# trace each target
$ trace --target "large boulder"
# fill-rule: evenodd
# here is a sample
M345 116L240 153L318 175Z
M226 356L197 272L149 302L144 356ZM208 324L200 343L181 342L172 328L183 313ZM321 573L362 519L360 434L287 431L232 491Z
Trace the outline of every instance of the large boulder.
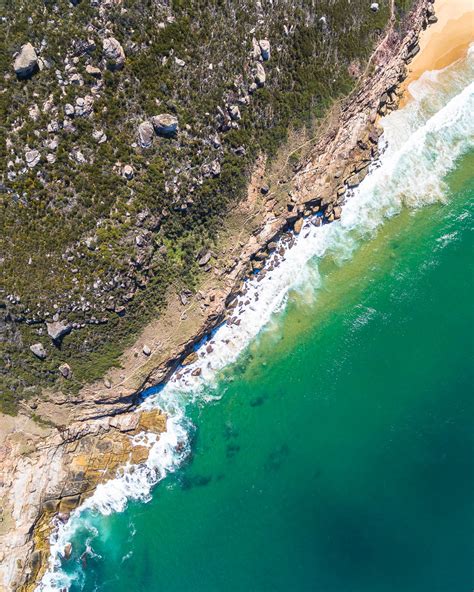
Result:
M168 137L172 136L176 134L178 130L178 120L176 116L169 114L161 114L153 117L151 119L152 124L157 135Z
M71 325L64 321L54 321L50 323L48 322L46 323L48 335L51 337L54 342L59 343L65 335L69 333L72 329Z
M37 343L30 346L30 351L38 358L42 360L46 358L47 357L47 353L42 343Z
M153 139L154 135L154 127L149 121L145 121L140 124L138 128L139 143L142 148L149 148L152 144Z
M113 37L109 37L103 40L103 54L107 62L110 69L119 69L123 67L125 60L125 54L123 49L119 41Z
M13 64L14 70L18 78L24 79L29 77L39 70L38 57L32 43L28 43L23 45L20 51L16 57Z

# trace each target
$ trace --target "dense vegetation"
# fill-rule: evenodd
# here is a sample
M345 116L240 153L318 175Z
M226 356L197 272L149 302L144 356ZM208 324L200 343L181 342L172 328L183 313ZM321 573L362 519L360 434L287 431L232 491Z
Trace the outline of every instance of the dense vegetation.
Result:
M77 389L86 381L100 377L145 322L158 313L170 286L193 288L198 256L212 242L228 211L242 197L251 167L260 151L272 156L285 140L289 126L302 127L323 114L334 99L348 93L388 19L388 0L381 0L378 12L370 10L370 2L339 0L255 1L247 0L101 1L6 0L0 35L0 67L4 83L0 99L1 150L3 299L2 316L3 361L1 410L13 412L19 399L61 380L61 389ZM143 149L136 144L139 123L161 112L178 116L180 132L173 138L155 138L151 148ZM44 61L41 69L28 80L18 80L12 69L13 55L29 40ZM252 37L271 41L271 59L264 62L266 84L248 95L253 78ZM124 68L112 70L103 58L102 40L111 35L121 42L126 56ZM76 327L58 347L53 346L43 324L56 314ZM65 117L66 106L88 96L94 100L89 114ZM219 107L226 113L227 105L238 105L242 117L226 129ZM24 164L26 150L39 150L41 161L31 169ZM28 350L31 344L41 342L49 354L41 361ZM67 361L73 369L73 380L63 380L57 366ZM207 169L218 160L221 174L210 175ZM133 167L133 180L123 176L124 164ZM103 132L107 139L100 144L93 132ZM101 74L86 72L86 66L100 67ZM406 0L399 2L401 11L406 9Z

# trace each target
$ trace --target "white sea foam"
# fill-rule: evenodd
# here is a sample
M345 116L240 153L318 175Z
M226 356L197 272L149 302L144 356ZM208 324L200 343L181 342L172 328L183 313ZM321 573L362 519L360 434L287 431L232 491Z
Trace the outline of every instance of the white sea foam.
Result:
M343 209L341 219L331 224L318 227L306 221L292 248L287 250L281 263L263 277L248 281L246 294L240 298L235 313L241 323L221 326L211 338L212 352L207 354L208 342L199 347L197 361L176 373L163 389L149 397L142 405L146 408L158 406L168 414L167 431L157 441L150 440L150 454L146 463L137 467L127 467L122 475L99 486L93 496L72 514L67 524L61 524L52 538L50 567L37 590L41 592L50 592L69 588L73 577L79 583L83 575L68 576L60 570L60 558L66 542L72 539L77 528L83 528L94 515L123 511L129 499L148 501L153 486L169 472L177 468L189 452L190 423L185 414L186 405L214 397L209 386L218 379L220 370L232 363L284 305L291 289L313 292L319 284L316 260L329 253L341 262L350 257L357 245L376 231L386 218L399 212L402 206L417 207L447 198L443 180L459 156L474 146L474 122L471 114L474 108L473 64L474 53L472 49L462 66L421 78L417 83L416 100L383 120L384 132L380 147L384 150L380 161L349 198ZM449 80L456 82L456 93L452 91ZM198 367L201 371L198 376L191 375Z

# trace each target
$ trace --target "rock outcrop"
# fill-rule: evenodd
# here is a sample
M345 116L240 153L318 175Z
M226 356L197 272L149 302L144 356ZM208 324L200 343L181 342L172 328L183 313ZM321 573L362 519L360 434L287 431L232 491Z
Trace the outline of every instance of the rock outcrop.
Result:
M0 549L3 554L2 565L2 574L6 574L13 590L32 591L46 567L49 553L49 537L52 531L52 518L59 513L64 521L70 512L92 494L98 484L116 476L117 469L127 463L140 464L148 458L149 448L134 441L134 436L145 431L160 435L166 428L166 418L158 409L97 419L87 422L74 422L60 430L53 428L43 428L24 417L4 421L2 425L7 427L0 435ZM31 527L34 522L35 530L31 537ZM5 487L12 482L16 485L12 488ZM3 583L0 579L0 590Z

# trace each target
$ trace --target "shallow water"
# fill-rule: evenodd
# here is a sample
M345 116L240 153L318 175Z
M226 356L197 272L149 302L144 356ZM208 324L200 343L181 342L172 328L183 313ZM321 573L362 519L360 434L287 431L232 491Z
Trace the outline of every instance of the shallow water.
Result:
M384 121L387 148L379 168L369 176L344 209L341 221L318 229L308 226L273 277L260 282L258 299L242 317L241 328L225 328L214 336L216 354L202 358L203 379L178 379L148 401L173 411L168 444L155 451L155 466L101 490L61 537L58 548L68 539L73 541L73 557L63 564L60 579L50 575L44 590L67 585L71 591L233 591L409 592L469 590L473 589L474 457L472 379L474 312L472 305L473 277L474 152L472 148L472 61L464 60L442 73L424 77L414 90L417 101ZM173 450L173 441L187 438L192 455L153 490L150 503L131 501L123 512L126 496L133 497L181 461Z

